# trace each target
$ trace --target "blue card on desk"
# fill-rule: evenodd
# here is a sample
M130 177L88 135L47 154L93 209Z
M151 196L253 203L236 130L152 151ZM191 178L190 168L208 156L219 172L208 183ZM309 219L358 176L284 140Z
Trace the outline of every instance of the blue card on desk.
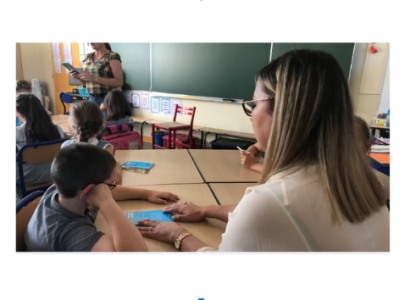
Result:
M143 169L148 169L152 168L155 164L154 163L138 162L130 161L128 161L123 164L122 165L123 168L130 169L138 168Z
M137 226L139 226L139 225L138 221L146 219L159 221L166 222L173 222L172 215L164 212L161 210L155 210L151 211L147 211L131 212L126 212L126 216Z

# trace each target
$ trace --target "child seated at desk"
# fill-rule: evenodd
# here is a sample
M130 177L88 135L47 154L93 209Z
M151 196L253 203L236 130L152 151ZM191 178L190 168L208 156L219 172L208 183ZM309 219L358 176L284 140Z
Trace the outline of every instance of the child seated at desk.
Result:
M124 95L121 90L112 90L107 94L103 103L101 104L100 109L104 112L106 112L105 125L106 127L111 125L130 124L135 124L131 117L132 111L131 113L131 108Z
M20 95L21 94L31 94L32 92L32 86L28 81L24 80L17 80L16 83L16 96ZM51 112L46 110L47 113L50 117L52 114Z
M53 124L49 115L47 114L40 101L35 95L27 93L18 94L16 101L16 107L17 115L23 123L21 126L16 127L16 145L18 150L27 144L32 143L51 141L64 138L64 133L60 126ZM42 164L27 165L23 167L25 183L29 185L43 183L51 180L50 171L51 163L40 163ZM17 167L16 172L16 181L19 185L19 172Z
M99 141L97 137L99 133L104 126L104 122L103 115L100 109L95 102L90 101L86 100L82 100L72 106L70 112L69 126L73 134L73 138L63 143L61 147L62 148L73 143L81 142L85 142L99 147L113 154L113 145L110 144L104 141ZM120 163L117 163L118 174L117 177L117 182L120 182L122 175L122 167Z
M29 251L147 251L146 245L138 230L116 203L115 200L144 199L154 203L166 203L165 199L176 202L179 198L175 195L138 188L116 186L116 162L112 155L96 146L85 143L76 143L61 149L55 158L51 168L51 174L55 184L48 188L37 207L28 225L25 237L25 243ZM112 230L110 235L97 231L94 222L99 209Z
M263 152L259 144L257 143L248 148L246 152L240 152L241 154L241 163L245 168L253 170L260 173L262 172L263 165L262 164L257 162L255 157L259 155ZM261 162L261 158L256 159L260 162Z

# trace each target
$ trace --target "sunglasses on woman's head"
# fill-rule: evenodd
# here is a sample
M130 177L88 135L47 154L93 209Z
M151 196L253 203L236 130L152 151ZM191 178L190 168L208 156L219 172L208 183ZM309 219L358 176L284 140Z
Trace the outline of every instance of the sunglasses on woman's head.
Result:
M266 101L275 99L273 97L269 97L267 98L266 98L254 100L247 99L243 100L242 106L244 111L247 116L251 116L252 112L256 106L255 102L262 101Z
M92 185L104 184L108 186L110 190L112 190L118 185L114 184L111 184L103 182L94 182L86 184L83 188L80 189L83 190L90 185L94 184Z

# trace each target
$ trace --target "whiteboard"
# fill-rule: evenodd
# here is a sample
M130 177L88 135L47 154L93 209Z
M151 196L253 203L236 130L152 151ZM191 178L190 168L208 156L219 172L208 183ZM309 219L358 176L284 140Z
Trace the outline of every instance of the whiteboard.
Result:
M387 66L386 68L384 80L381 93L381 96L377 113L387 113L387 112L390 107L390 52L388 55Z

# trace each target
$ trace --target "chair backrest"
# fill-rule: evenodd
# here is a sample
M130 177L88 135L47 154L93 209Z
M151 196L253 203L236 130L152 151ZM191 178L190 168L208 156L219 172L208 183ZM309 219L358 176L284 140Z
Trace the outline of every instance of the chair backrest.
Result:
M59 151L61 147L62 143L70 139L68 138L59 139L51 141L27 144L20 149L17 154L17 167L19 172L20 186L21 191L23 198L28 194L28 190L32 192L39 189L43 190L47 189L48 185L40 186L35 186L35 188L29 189L25 186L25 182L23 170L23 165L27 165L43 163L52 162Z
M69 104L73 104L74 102L74 98L73 100L72 96L67 93L63 92L61 92L60 95L60 99L63 105L64 109L64 114L69 114L69 112L66 112L66 108L65 103Z
M43 191L37 191L30 194L24 198L16 204L16 251L18 252L22 251L26 251L26 246L24 240L25 233L27 229L28 224L36 208L39 203L41 198L44 193Z
M191 117L190 125L193 126L194 117L195 115L196 107L191 108L189 107L183 107L176 104L175 107L174 117L173 121L175 122L176 120L177 114L188 115L192 116Z

